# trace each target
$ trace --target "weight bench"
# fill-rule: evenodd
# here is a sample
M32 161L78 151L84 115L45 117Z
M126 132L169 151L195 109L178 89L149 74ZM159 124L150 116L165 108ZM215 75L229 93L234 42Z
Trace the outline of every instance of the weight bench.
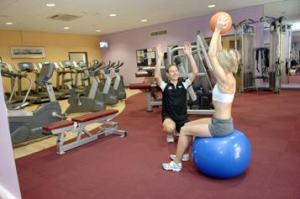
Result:
M117 122L110 121L117 112L118 114L118 110L110 109L112 110L105 110L97 112L91 113L76 117L72 118L72 120L64 120L55 122L50 124L43 127L43 131L50 132L54 135L57 135L57 153L61 155L65 153L65 152L74 148L93 141L99 138L100 136L117 135L121 137L127 137L127 132L123 130L119 130ZM84 128L88 125L95 123L102 123L102 125L98 131L93 133L92 131L88 131ZM65 144L65 135L70 132L74 133L76 134L76 138Z
M145 91L146 92L147 102L147 111L152 113L154 105L155 106L160 106L162 105L162 101L161 98L157 98L155 92L161 89L155 84L145 83L132 83L134 84L130 84L129 87L131 89L140 89Z

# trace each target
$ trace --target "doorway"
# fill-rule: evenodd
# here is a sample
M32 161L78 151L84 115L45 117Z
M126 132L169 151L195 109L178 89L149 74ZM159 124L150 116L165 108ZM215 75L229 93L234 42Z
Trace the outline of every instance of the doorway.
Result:
M88 57L87 52L70 52L68 53L69 57L69 60L74 61L77 63L80 61L83 61L84 63L88 63Z

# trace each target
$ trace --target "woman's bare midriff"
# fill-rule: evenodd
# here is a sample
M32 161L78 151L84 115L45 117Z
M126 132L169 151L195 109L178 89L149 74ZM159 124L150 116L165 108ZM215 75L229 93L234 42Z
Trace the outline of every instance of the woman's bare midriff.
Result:
M229 119L233 116L231 116L231 111L232 103L223 103L215 101L213 101L213 103L215 111L213 115L214 118L219 119Z

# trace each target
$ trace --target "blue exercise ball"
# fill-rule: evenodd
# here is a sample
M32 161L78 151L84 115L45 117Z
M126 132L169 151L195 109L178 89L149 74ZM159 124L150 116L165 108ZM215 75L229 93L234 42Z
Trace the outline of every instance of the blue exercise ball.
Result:
M243 173L247 168L249 164L251 155L251 147L249 142L246 136L241 132L235 129L234 132L227 136L221 137L203 138L197 137L194 141L192 148L193 161L200 172L208 176L216 178L231 178L239 175Z

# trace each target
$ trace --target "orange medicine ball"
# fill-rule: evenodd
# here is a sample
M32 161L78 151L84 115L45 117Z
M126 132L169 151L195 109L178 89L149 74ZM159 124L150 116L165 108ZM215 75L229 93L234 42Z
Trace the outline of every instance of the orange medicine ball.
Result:
M222 34L227 32L231 30L232 24L232 19L230 15L228 13L224 12L218 12L214 14L211 18L209 22L210 29L214 32L217 21L219 16L223 15L224 16L228 19L228 23L222 28L221 33Z

